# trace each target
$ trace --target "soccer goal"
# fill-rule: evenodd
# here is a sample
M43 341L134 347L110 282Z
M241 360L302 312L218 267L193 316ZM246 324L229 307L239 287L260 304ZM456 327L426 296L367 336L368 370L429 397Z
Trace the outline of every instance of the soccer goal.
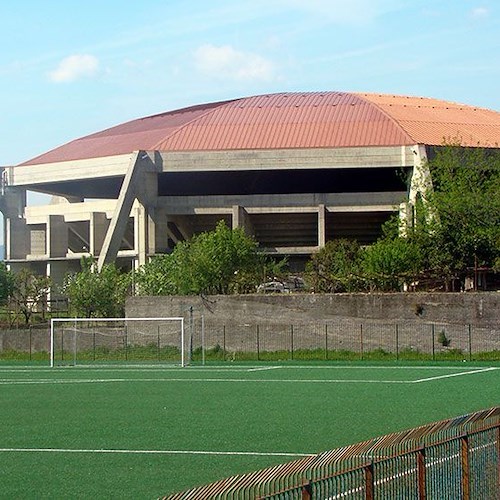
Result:
M119 364L129 364L166 363L184 366L187 364L186 353L186 339L184 333L184 317L168 317L166 318L59 318L51 320L50 343L50 363L51 367L64 365Z

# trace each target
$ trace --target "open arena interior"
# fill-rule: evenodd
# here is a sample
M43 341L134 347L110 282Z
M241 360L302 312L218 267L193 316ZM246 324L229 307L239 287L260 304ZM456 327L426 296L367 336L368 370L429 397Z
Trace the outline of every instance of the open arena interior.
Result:
M356 239L362 244L370 244L380 236L382 224L395 212L403 219L411 217L417 198L431 183L426 161L447 141L466 147L498 148L500 141L500 112L431 98L329 91L262 95L188 107L131 121L75 140L18 165L3 167L0 208L4 215L5 261L11 270L27 267L60 283L68 272L79 271L82 256L92 255L100 267L113 261L124 270L138 268L152 256L169 252L177 243L204 231L212 230L221 219L231 228L244 228L267 254L287 257L292 271L300 271L309 257L329 240L340 238ZM28 191L50 194L52 202L43 206L27 206Z

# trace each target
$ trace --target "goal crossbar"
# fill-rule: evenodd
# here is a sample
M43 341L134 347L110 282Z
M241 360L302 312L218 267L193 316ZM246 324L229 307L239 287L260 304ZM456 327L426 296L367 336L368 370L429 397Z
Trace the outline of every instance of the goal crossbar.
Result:
M148 345L157 343L158 360L160 360L160 352L161 342L168 338L169 345L164 344L163 349L174 349L180 356L179 362L182 367L186 366L186 354L184 317L123 317L121 318L52 318L50 325L50 366L54 367L56 363L56 352L60 353L63 359L65 354L73 357L73 364L76 364L78 353L86 347L87 351L92 350L92 343L95 361L96 342L96 336L107 339L100 348L108 350L119 347L127 353L131 345L131 338L137 343L133 347L144 350L147 344L147 340L151 340ZM168 333L164 331L167 324L173 324ZM66 332L66 350L64 344L64 336ZM68 350L68 333L70 338L70 347ZM156 329L152 328L154 324Z

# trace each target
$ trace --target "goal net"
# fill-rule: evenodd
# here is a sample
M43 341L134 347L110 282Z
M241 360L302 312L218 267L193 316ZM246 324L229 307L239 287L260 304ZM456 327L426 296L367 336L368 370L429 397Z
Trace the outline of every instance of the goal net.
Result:
M106 364L166 363L184 366L188 363L187 357L186 340L184 333L184 318L180 317L162 318L59 318L51 320L50 343L50 366L73 365Z

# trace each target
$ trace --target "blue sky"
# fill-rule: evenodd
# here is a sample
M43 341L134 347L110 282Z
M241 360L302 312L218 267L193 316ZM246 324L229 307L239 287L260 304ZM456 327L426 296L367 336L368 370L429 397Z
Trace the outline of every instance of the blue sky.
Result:
M71 140L128 120L194 104L271 92L329 90L374 92L429 96L500 110L500 5L494 0L285 0L185 0L181 1L157 0L125 1L111 0L18 0L0 3L0 61L0 165L14 165Z

